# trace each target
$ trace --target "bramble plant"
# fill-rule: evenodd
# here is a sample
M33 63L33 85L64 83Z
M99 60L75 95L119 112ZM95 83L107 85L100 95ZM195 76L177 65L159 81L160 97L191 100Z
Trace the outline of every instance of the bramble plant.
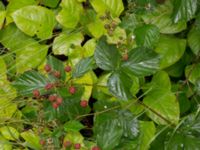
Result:
M0 150L25 150L29 149L38 150L162 150L200 150L200 13L200 0L194 0L1 0L0 5L0 116Z

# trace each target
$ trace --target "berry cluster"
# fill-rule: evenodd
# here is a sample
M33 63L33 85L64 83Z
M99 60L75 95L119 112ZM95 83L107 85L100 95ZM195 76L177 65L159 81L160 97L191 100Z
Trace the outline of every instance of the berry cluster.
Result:
M53 95L49 95L48 100L52 103L52 107L55 109L56 109L61 105L63 101L62 97L59 96L55 94L51 94ZM52 69L50 65L48 64L46 64L44 68L44 69L47 73L53 73L54 76L58 78L60 78L61 75L59 71L54 71L52 72ZM50 90L58 85L56 84L58 83L47 83L44 88L46 91ZM72 95L74 95L76 93L76 89L75 87L71 85L68 89L68 92ZM33 96L38 99L41 95L39 90L37 89L36 89L32 91ZM86 100L81 100L80 102L80 106L84 108L86 108L88 105L88 101ZM69 73L71 71L71 67L69 65L65 67L64 70Z
M57 96L58 95L50 95L48 98L48 100L52 103L52 107L55 109L56 109L62 104L63 100L62 98Z

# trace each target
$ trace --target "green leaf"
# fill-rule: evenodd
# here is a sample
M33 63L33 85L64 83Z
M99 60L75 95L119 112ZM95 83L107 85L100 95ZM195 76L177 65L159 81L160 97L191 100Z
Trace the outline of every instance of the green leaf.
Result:
M117 68L118 68L120 60L120 55L118 49L113 45L108 45L106 42L105 38L103 38L99 40L96 46L96 49L94 55L95 60L98 67L104 70L109 70L107 71L114 70Z
M83 36L79 31L78 33L74 33L66 34L62 33L57 37L55 39L53 43L53 53L57 55L63 55L61 54L68 55L69 51L73 51L74 50L70 47L73 45L74 46L80 46L82 41L83 41L84 37Z
M49 79L52 81L60 80L60 79L64 81L66 77L66 74L64 68L64 63L60 60L50 55L49 55L47 59L47 64L51 66L52 71L59 71L61 76L60 77L59 79L54 77L52 74L47 74L49 75Z
M41 0L40 2L44 5L49 7L54 8L57 6L60 1L61 0Z
M143 121L141 121L140 124L140 132L141 132L139 137L139 141L137 145L138 145L137 148L137 150L145 150L149 149L150 145L150 144L154 138L154 136L156 132L156 128L153 122Z
M119 71L112 73L108 80L108 87L110 92L115 96L120 99L124 100L128 100L132 98L133 98L132 94L130 90L130 89L132 85L133 84L134 84L130 77L124 73Z
M174 9L173 7L173 12L172 17L174 22L176 23L180 20L183 20L188 21L192 19L195 15L197 8L197 6L198 0L174 0L173 3Z
M4 46L10 50L13 51L17 51L15 52L22 51L20 50L27 46L33 46L31 45L36 43L36 41L35 40L26 35L17 28L14 24L9 24L11 25L6 26L4 29L0 30L0 41L3 45Z
M16 69L18 73L22 73L27 70L29 70L38 66L45 58L47 53L48 47L49 46L39 44L37 41L26 35L17 28L14 24L11 24L7 26L7 27L0 31L0 41L3 45L14 53L16 54L16 64L11 66L9 69L12 70ZM10 56L12 59L12 55L4 55L6 56Z
M41 39L47 39L51 37L52 36L52 32L56 22L55 21L55 17L53 11L50 10L46 8L39 6L27 6L19 9L12 14L14 21L19 29L30 36L32 36L36 35Z
M160 66L161 68L165 68L170 66L174 64L181 58L184 53L186 46L186 41L183 39L179 39L175 37L165 36L161 36L156 48L155 51L161 55L161 59Z
M45 58L48 50L48 46L46 45L41 45L37 43L35 43L23 48L16 52L16 68L18 73L22 73L26 71L36 67L43 62Z
M95 47L96 47L96 43L95 39L91 39L89 40L85 43L83 47L84 47L85 51L84 52L85 55L83 56L88 57L89 57L94 55Z
M200 144L199 138L194 137L192 136L179 133L176 133L167 144L166 147L167 150L177 150L181 149L188 150L199 150Z
M188 78L188 79L191 83L195 84L198 79L199 77L200 79L200 72L199 74L200 70L200 63L195 64L189 65L185 68L185 74L186 78ZM188 77L189 76L189 79Z
M124 72L132 74L136 76L143 76L150 75L156 72L159 68L159 63L160 59L159 55L155 53L155 52L150 49L145 48L141 47L142 48L136 48L130 51L128 54L129 57L128 60L122 63L121 67Z
M0 128L0 131L1 133L4 137L5 138L9 140L13 140L14 141L19 139L19 133L15 128L8 126L4 126Z
M66 123L65 122L64 129L66 132L73 131L77 132L78 131L84 128L84 125L82 124L78 121L73 120L71 121L70 121Z
M18 93L23 96L32 96L32 91L36 89L37 89L42 93L46 92L44 90L45 85L48 83L48 80L42 75L38 72L33 70L32 71L28 71L24 73L17 78L15 82L13 82L13 86L17 89Z
M136 39L135 39L138 46L142 46L144 47L151 48L153 47L158 43L160 34L159 31L159 29L154 25L144 25L140 27L137 27L134 32L136 36Z
M133 140L137 138L139 134L139 124L137 118L134 116L133 115L131 112L127 111L123 111L119 112L119 119L121 123L123 130L123 136L126 138Z
M200 29L196 28L192 28L189 33L188 36L188 43L191 49L194 54L198 55L198 54L200 51Z
M75 0L62 0L61 5L62 9L59 13L56 18L58 22L66 28L75 28L78 23L79 22L81 13L83 8L82 7L81 3L79 3Z
M0 4L0 29L1 29L4 23L4 22L6 15L5 7L3 3L1 1Z
M97 126L95 130L96 135L97 145L99 145L102 150L113 150L113 149L120 141L120 139L123 133L123 128L122 130L121 125L117 119L108 120L107 118L107 120L102 123L102 124Z
M0 69L1 67L0 72L0 83L2 81L6 81L7 80L7 76L6 71L7 73L6 65L3 58L1 56L0 58Z
M138 25L139 25L139 21L134 13L130 14L128 14L123 17L122 20L122 22L118 25L124 29L128 32L133 32Z
M40 150L41 148L41 146L39 142L40 140L39 136L36 135L32 130L28 130L28 131L23 132L20 134L22 138L26 141L25 145L36 150Z
M103 22L97 17L96 18L96 19L91 23L87 25L87 27L89 31L94 37L98 39L99 38L105 33L106 33L106 30L105 30Z
M153 24L157 26L160 30L161 33L171 34L180 32L185 29L186 29L187 25L186 26L186 21L178 21L177 23L173 23L172 19L171 18L172 13L173 9L173 4L172 6L171 1L165 1L165 4L161 5L158 6L152 13L148 13L142 16L143 20L148 24Z
M79 144L83 145L84 137L78 132L68 132L64 138L64 141L71 141L73 143L81 143Z
M25 0L10 0L7 6L7 10L6 8L7 12L7 14L11 14L10 15L17 10L23 7L31 5L35 5L38 3L34 0L27 0L29 1Z
M163 124L164 125L169 123L164 120L164 119L159 116L161 116L173 123L176 124L178 123L179 119L179 105L176 99L176 97L173 93L168 90L164 89L159 89L161 90L154 90L149 93L148 94L144 99L144 104L157 113L159 114L156 114L147 108L147 115L155 122L159 124Z
M162 89L169 90L170 92L171 88L171 83L170 79L168 75L165 71L160 71L158 72L154 75L152 80L151 82L146 84L147 85L144 85L143 89L148 90L157 90Z
M0 136L0 149L5 150L12 150L12 144L10 144L10 142L4 138L5 137Z
M79 77L83 76L85 73L91 70L92 70L93 66L94 59L92 58L94 57L87 57L89 58L85 58L81 60L76 64L75 68L72 73L72 77L76 78Z
M107 11L111 13L112 17L119 17L119 16L122 12L124 9L123 3L122 0L91 0L91 2L90 2L92 6L93 6L97 13L101 14L101 15L105 13Z

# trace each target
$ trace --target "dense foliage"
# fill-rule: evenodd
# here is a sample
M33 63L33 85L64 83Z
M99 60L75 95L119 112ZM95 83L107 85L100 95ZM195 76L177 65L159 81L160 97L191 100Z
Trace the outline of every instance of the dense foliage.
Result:
M67 149L96 150L195 150L200 150L200 57L200 0L194 0L60 0L2 0L0 4L0 110L0 150L25 150L29 149L38 150L42 149L53 150Z

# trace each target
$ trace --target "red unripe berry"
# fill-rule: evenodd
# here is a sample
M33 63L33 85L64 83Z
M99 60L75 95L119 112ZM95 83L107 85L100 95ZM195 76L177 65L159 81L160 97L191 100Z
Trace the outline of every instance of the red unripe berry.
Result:
M60 105L62 103L63 99L61 97L57 97L56 100L57 104Z
M66 72L70 72L71 70L71 66L66 66L65 69Z
M52 105L53 108L56 109L59 107L59 103L58 105L55 101Z
M59 71L55 71L53 74L56 78L60 78L61 77L61 73Z
M55 101L57 97L55 96L57 95L50 95L48 99L50 99L48 100L52 102Z
M74 143L74 148L76 149L80 149L81 148L81 144L80 143L76 143L75 145Z
M51 70L51 66L48 64L46 64L44 68L44 69L46 72L50 72Z
M98 146L94 146L93 148L92 146L92 150L101 150Z
M49 83L45 86L46 91L47 90L49 90L53 88L53 84Z
M45 140L41 139L40 141L40 145L45 145L46 141L45 143Z
M128 54L127 53L123 55L122 58L123 61L127 61L128 59Z
M69 89L69 93L71 94L75 94L76 90L77 89L73 86L70 86Z
M84 108L88 106L88 101L86 100L82 100L81 99L80 106Z
M34 97L39 97L40 95L40 94L39 90L35 89L36 90L32 90L34 91L32 92Z
M71 146L71 142L69 141L65 141L63 144L64 147L66 148Z

